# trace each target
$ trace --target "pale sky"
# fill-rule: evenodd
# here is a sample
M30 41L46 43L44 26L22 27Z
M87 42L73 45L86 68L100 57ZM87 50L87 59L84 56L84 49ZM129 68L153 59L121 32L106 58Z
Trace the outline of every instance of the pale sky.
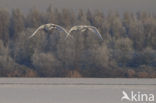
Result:
M23 10L23 11L27 11L31 9L29 8L35 7L41 10L45 10L49 5L49 4L53 4L51 5L56 8L61 8L76 9L76 10L81 8L84 9L90 9L95 10L97 9L106 11L111 10L116 10L120 12L128 11L132 12L141 11L153 12L156 13L156 0L0 0L0 8L4 8L10 10L13 8L19 8Z

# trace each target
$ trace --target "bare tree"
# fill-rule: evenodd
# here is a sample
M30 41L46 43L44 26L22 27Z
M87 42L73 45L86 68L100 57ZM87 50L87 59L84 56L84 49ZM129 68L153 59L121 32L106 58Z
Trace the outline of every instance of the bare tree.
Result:
M21 12L20 9L14 9L12 12L11 22L9 23L11 23L10 26L10 34L11 36L14 40L17 39L20 32L24 31L24 27L25 29L24 24L24 16Z
M5 9L0 9L0 39L3 40L4 44L7 45L8 44L9 34L9 19L10 19L8 11L4 10Z

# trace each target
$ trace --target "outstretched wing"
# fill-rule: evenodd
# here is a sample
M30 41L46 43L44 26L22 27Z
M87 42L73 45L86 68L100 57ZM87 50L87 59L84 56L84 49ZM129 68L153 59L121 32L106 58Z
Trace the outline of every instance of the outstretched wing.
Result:
M56 28L59 30L64 32L64 34L65 32L67 36L68 34L68 33L65 28L62 27L58 25L56 25Z
M103 40L103 39L100 33L97 28L93 26L81 25L79 26L73 26L69 31L66 37L66 38L71 35L71 33L72 31L81 30L81 32L85 31L86 29L87 28L98 35L102 40Z
M39 30L43 29L45 25L41 25L40 27L35 30L35 32L28 38L32 38Z
M95 33L103 40L103 39L100 33L96 27L92 26L87 26L90 28L88 29Z
M77 30L78 30L78 26L73 26L69 31L67 34L65 39L69 38L67 37L70 36L71 36L71 32Z
M55 24L51 24L51 25L56 27L54 28L60 31L64 31L62 32L66 33L66 37L67 37L69 33L68 33L66 29L59 25ZM55 27L50 27L50 30L53 28ZM70 34L69 36L71 36ZM66 38L65 37L65 39L66 39Z

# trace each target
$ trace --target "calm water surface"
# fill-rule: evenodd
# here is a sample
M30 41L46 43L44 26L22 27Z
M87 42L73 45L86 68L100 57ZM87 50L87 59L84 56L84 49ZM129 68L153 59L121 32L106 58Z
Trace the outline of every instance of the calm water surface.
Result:
M90 78L92 79L86 78L75 79L65 78L0 78L0 103L130 103L126 101L123 102L119 99L123 96L122 91L126 91L128 95L129 95L131 91L144 93L151 93L155 95L156 97L156 79L110 79Z

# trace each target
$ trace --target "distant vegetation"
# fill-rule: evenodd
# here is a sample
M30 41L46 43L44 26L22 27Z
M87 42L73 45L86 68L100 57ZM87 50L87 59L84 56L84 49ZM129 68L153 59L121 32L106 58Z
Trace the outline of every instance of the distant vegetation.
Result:
M152 77L152 78L156 77L156 15L145 12L140 12L136 13L126 12L120 15L118 12L113 12L111 11L106 14L98 10L93 12L89 10L87 11L80 10L75 13L74 11L66 9L59 10L53 9L49 6L46 12L41 12L36 9L31 9L28 14L24 14L18 9L14 9L10 14L7 10L0 9L0 76L3 77L127 77L137 77L141 78ZM93 32L87 31L83 33L77 32L72 33L73 38L69 38L66 40L64 40L66 34L56 31L52 31L46 32L42 31L37 33L33 38L29 39L28 38L34 31L37 28L41 25L48 23L54 23L62 26L68 30L73 26L82 24L96 26L101 33L104 40L99 39Z

